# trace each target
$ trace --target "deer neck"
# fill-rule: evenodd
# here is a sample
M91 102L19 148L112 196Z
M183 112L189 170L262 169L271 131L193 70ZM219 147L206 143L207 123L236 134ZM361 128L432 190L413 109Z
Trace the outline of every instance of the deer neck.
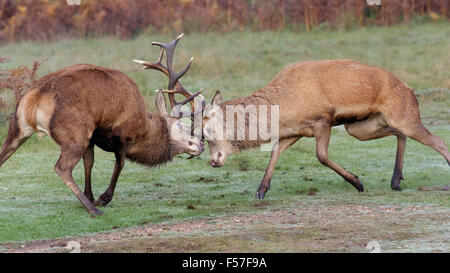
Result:
M254 105L257 107L260 105L271 105L275 103L271 100L271 96L270 96L266 93L271 92L270 88L264 88L258 90L254 92L250 95L246 97L240 98L238 98L224 102L221 107L223 107L227 105L243 105L244 107L250 105Z
M221 106L223 112L225 115L227 106L236 106L241 105L244 107L239 111L237 111L237 113L245 116L245 123L246 139L242 140L237 139L228 141L231 146L232 153L237 153L243 150L259 147L261 144L270 142L271 141L262 141L259 137L259 131L258 134L258 138L255 140L251 140L247 139L247 134L249 130L249 115L244 113L238 113L241 111L246 111L242 109L251 106L255 106L257 110L261 105L269 106L273 104L270 99L270 96L265 95L267 90L261 89L256 91L252 94L246 97L240 98L235 99L224 102ZM269 113L271 108L268 108ZM235 131L236 129L236 123L235 125Z
M174 155L173 146L171 143L169 131L165 118L157 113L149 113L147 123L147 133L138 141L132 147L127 154L127 158L138 163L148 166L154 166L166 163L166 162L171 161Z

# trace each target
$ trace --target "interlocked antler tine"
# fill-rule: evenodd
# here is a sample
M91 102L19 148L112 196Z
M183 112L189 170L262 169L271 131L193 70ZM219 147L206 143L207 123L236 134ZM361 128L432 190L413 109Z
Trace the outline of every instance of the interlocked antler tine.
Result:
M180 102L177 102L173 108L172 107L172 112L177 113L177 116L181 118L182 117L193 116L200 113L204 110L204 107L202 106L200 110L196 110L188 112L184 111L181 111L181 107L185 105L186 103L190 102L195 104L195 102L193 101L196 97L200 95L203 90L204 89L200 89L198 92L188 97L184 100ZM161 91L161 92L169 94L177 94L181 92L174 90L154 90L157 92ZM202 105L205 105L203 96L201 96L202 98Z
M192 104L192 100L200 94L203 90L202 89L197 92L198 93L192 94L189 93L189 96L186 96L185 93L179 90L163 90L161 91L170 95L177 94L181 94L185 95L186 99L180 102L176 102L174 106L174 107L181 106L185 105L187 102L191 102Z

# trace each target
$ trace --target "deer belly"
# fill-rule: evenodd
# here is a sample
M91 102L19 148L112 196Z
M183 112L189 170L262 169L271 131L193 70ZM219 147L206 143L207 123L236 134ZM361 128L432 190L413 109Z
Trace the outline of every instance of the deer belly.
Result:
M370 116L365 120L345 124L346 129L349 134L360 140L368 140L376 138L381 134L386 134L386 129L390 129L383 115L379 113Z
M344 107L336 109L336 111L333 116L333 120L332 122L334 126L337 125L357 122L358 121L363 121L367 120L369 116L373 115L373 112L371 112L370 108L366 106L355 106L353 107Z

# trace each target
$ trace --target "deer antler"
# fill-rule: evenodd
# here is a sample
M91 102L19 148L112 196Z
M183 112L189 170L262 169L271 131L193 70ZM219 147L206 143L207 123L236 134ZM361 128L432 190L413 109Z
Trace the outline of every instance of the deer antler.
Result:
M152 42L152 45L157 45L161 47L161 50L157 62L153 63L148 62L139 60L133 60L136 62L145 66L143 69L153 69L158 70L164 73L169 79L168 90L163 90L163 92L168 93L170 102L172 109L179 108L188 102L190 102L194 113L195 107L193 99L194 98L199 95L201 91L197 92L196 94L192 94L183 87L179 81L180 78L187 72L190 67L192 63L194 58L192 57L184 69L178 73L173 70L173 57L174 51L179 40L185 34L181 34L174 40L166 44L158 42ZM175 99L175 94L181 94L187 98L183 101L178 103ZM164 53L165 49L167 56L166 58L167 66L162 65L162 60Z
M190 116L192 121L191 131L192 135L195 129L194 125L195 115L202 113L205 105L204 99L200 94L202 89L193 95L183 87L179 81L180 78L187 72L191 65L194 58L192 57L184 69L178 73L173 70L173 57L174 51L178 42L183 36L185 34L181 34L174 40L168 43L152 42L152 45L156 45L162 47L157 61L154 63L138 60L133 60L138 63L144 65L143 69L154 69L163 72L169 79L168 90L162 90L163 92L168 94L170 103L172 108L172 112L176 112L177 117ZM202 97L201 110L196 109L194 99L194 98L200 95ZM191 104L192 112L182 112L180 108L188 102ZM180 94L186 97L186 99L180 102L175 101L175 94ZM167 54L166 59L167 66L162 65L162 59L164 55L164 50Z

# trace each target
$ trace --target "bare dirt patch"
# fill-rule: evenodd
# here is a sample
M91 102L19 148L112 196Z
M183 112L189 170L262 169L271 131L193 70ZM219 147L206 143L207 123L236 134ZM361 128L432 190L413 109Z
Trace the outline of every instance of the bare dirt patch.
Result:
M419 251L432 252L450 252L450 214L448 209L438 208L431 206L399 206L377 205L337 205L311 204L301 208L274 208L262 206L260 212L226 217L220 217L182 222L140 226L123 230L118 230L81 237L33 242L20 245L15 243L0 245L7 252L67 252L66 246L68 241L75 240L81 244L81 252L367 252L367 243L374 240L379 243L383 252L415 252Z

